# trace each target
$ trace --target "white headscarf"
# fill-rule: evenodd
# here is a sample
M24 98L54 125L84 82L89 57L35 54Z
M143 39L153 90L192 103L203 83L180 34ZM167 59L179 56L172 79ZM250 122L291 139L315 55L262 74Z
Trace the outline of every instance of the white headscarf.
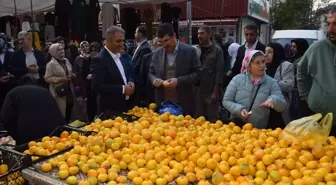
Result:
M65 57L61 57L58 52L58 50L57 52L58 48L62 46L61 44L57 43L53 44L49 47L49 53L52 54L50 55L56 59L61 60L65 59L63 58Z
M232 43L229 47L228 50L228 54L232 57L231 62L231 67L233 67L236 60L237 55L238 51L238 49L240 46L240 45L236 43Z

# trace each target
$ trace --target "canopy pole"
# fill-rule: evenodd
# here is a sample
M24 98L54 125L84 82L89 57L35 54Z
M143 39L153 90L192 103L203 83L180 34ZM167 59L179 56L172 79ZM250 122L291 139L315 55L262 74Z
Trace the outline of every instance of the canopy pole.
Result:
M188 42L191 46L192 42L192 0L188 0L187 3L187 14L188 30Z
M17 9L16 0L14 0L14 4L15 14L16 19L17 17Z
M33 29L32 36L32 46L35 50L36 47L35 46L35 32L34 34L35 29L34 26L35 26L34 21L34 15L33 8L33 4L32 0L30 0L31 8L31 12L32 24L33 22L32 27L32 31Z
M32 23L33 21L34 23L33 16L33 5L32 0L30 0L31 10Z

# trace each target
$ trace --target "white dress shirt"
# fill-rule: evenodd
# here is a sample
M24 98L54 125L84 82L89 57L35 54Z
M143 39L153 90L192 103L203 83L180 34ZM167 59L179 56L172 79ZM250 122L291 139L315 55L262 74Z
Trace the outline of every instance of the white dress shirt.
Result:
M1 64L4 64L4 61L5 53L1 53L3 54L0 54L0 60Z
M122 64L120 59L120 55L119 53L117 54L112 53L105 45L105 48L109 53L113 59L118 68L119 72L121 73L122 77L123 80L125 85L127 84L127 80L126 76L125 71ZM123 84L122 89L122 93L125 94L125 87ZM126 96L126 100L130 99L129 98L129 96Z
M25 52L26 58L25 57L26 66L28 67L30 65L36 65L38 67L36 58L35 58L34 54L34 50L33 49L29 52ZM26 75L34 79L38 80L40 77L39 78L39 73L27 73Z

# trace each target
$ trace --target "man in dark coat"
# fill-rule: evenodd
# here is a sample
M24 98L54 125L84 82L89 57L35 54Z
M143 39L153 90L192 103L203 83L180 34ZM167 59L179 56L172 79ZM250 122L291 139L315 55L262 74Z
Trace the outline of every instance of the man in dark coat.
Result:
M220 91L223 85L224 63L224 57L223 52L221 48L215 44L211 42L211 28L207 26L203 26L198 29L198 33L199 47L201 51L200 60L201 64L200 83L197 88L196 99L196 117L205 116L206 119L214 123L218 118L219 103L219 99Z
M153 53L145 54L142 60L140 72L140 78L138 81L138 86L140 86L144 87L140 93L143 98L144 101L142 103L147 107L149 104L154 102L154 88L148 77L149 70L152 59ZM159 42L157 36L153 41L153 47L154 51L163 45Z
M10 52L6 41L6 38L2 37L0 37L0 111L2 106L2 105L7 94L16 84L16 81L11 73L11 69L10 67L12 52Z
M45 73L46 65L44 53L36 49L32 48L31 41L31 37L29 33L25 31L21 31L18 35L18 39L21 46L21 49L13 53L11 65L12 72L14 76L18 79L19 79L24 76L28 76L38 81L39 84L43 86L47 86L43 78Z
M98 107L97 114L104 112L108 110L120 112L126 111L127 106L126 102L133 93L135 88L134 81L127 72L126 67L120 59L120 54L123 50L125 37L125 31L119 27L115 26L112 26L106 30L106 44L104 48L97 56L92 59L91 64L92 83L93 89L97 94L97 99Z
M266 46L259 41L257 37L257 30L258 30L257 26L253 25L248 25L244 28L245 40L246 38L246 43L238 48L238 52L237 55L236 60L233 67L232 68L230 72L229 70L229 76L232 78L236 75L241 73L242 62L245 56L245 53L251 50L259 50L265 52L265 50Z
M25 76L20 79L21 86L16 87L10 91L7 95L2 109L0 115L0 121L3 125L3 126L14 139L18 145L34 140L38 139L50 134L53 130L60 126L65 124L65 121L55 100L55 99L46 88L43 88L36 85L36 81L27 76Z
M141 71L141 64L143 61L143 57L148 54L152 52L151 49L150 45L147 40L147 28L144 26L139 26L136 30L135 34L135 38L138 46L137 47L134 54L132 59L132 63L134 68L136 78L136 82L137 86L135 90L135 95L131 98L134 105L138 105L145 100L145 97L143 97L141 92L143 92L145 88L145 86L140 84L139 83L141 76L140 77Z
M193 115L195 109L193 92L196 83L199 82L200 62L194 47L179 42L176 38L172 24L168 23L162 23L157 30L157 35L160 41L163 45L163 47L158 49L153 53L152 60L149 71L149 78L155 89L155 101L158 106L164 101L168 100L173 101L180 105L186 114Z

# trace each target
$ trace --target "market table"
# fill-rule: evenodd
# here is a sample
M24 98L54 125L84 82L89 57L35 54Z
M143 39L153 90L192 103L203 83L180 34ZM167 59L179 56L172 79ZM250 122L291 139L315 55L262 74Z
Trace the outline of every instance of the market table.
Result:
M24 179L28 181L30 185L67 185L66 183L59 180L54 179L45 175L41 174L37 172L32 168L29 168L22 170L21 173Z

